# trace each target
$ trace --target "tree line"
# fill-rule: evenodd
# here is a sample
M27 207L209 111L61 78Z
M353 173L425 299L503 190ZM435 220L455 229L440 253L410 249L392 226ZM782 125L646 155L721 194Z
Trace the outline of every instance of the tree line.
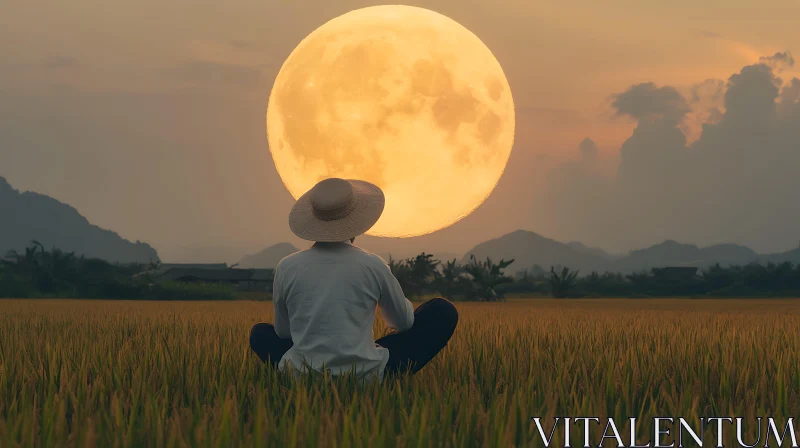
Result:
M723 266L718 264L702 269L695 275L665 275L662 269L645 270L628 274L609 272L591 272L586 275L564 266L553 266L547 271L538 266L523 270L512 278L504 272L514 260L494 262L490 257L480 261L471 255L467 263L460 265L455 259L444 262L435 259L433 255L423 253L414 257L399 260L389 259L389 266L408 295L414 297L433 294L458 300L501 301L509 294L562 298L603 297L800 297L800 266L790 262Z
M506 272L515 260L478 259L472 255L465 264L455 260L441 261L424 252L416 256L398 260L389 258L389 267L408 297L416 300L433 294L455 300L492 302L505 300L509 294L532 297L576 298L581 297L800 297L800 266L789 262L730 266L714 265L699 271L698 275L672 277L659 274L659 270L643 271L629 274L589 272L588 276L564 266L552 266L549 271L537 266L519 272L513 277ZM232 299L237 296L231 286L207 283L164 282L145 274L155 266L142 264L114 264L103 260L83 257L56 249L46 250L42 244L35 241L22 252L10 251L0 262L0 297L23 298L49 297L164 300L199 300Z
M31 245L21 252L13 250L8 252L4 258L0 259L0 297L11 298L38 298L47 297L105 299L178 300L206 300L231 299L235 298L232 290L225 285L166 282L157 281L148 275L137 275L155 266L143 264L117 264L94 258L88 258L54 248L48 251L39 241L33 241Z
M443 263L433 258L432 254L423 253L416 256L400 260L389 259L389 266L393 274L397 279L406 295L412 298L419 298L426 294L435 293L447 298L459 298L476 301L499 301L504 300L504 294L501 286L513 282L513 278L506 275L504 271L514 260L500 260L497 264L487 257L483 262L471 255L469 263L460 266L455 259Z

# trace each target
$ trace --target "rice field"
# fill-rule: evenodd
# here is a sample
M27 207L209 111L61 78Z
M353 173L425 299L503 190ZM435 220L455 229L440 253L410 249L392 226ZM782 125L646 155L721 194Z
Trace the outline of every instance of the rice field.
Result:
M536 299L494 304L458 303L461 321L449 346L420 373L379 383L360 384L351 378L305 377L297 380L277 375L249 352L248 335L253 323L271 320L271 302L144 302L53 300L0 300L0 447L136 447L325 446L338 447L543 446L531 417L541 417L548 430L555 416L614 418L618 423L630 417L678 416L693 420L703 416L741 416L749 423L759 416L799 417L800 406L800 300L666 300L612 299L564 300ZM636 427L639 443L652 439L652 428ZM583 446L582 431L574 429L572 446ZM755 439L758 429L753 423L745 431ZM378 321L376 336L385 330Z

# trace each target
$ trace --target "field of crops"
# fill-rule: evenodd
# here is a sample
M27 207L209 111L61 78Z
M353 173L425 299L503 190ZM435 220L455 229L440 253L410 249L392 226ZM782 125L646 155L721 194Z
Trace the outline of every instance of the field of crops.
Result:
M459 303L460 323L448 348L418 374L376 384L321 377L295 380L276 375L248 350L248 333L254 323L271 319L271 302L148 302L29 300L0 300L0 446L216 446L418 446L542 446L531 417L580 416L614 417L618 423L630 417L679 416L689 419L705 416L740 416L753 423L756 416L800 416L800 300L565 300L537 299L495 304ZM636 434L640 443L652 440L652 430L643 425ZM575 429L573 446L582 446L582 431ZM750 444L758 431L753 424L747 428ZM385 329L378 323L376 336Z

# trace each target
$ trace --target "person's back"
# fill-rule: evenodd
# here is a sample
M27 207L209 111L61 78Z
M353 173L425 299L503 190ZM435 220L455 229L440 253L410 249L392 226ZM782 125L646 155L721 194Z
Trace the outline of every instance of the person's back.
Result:
M402 294L399 286L391 283L389 268L380 257L362 250L348 241L339 243L316 243L312 247L283 258L276 269L276 282L274 289L276 315L275 330L280 337L292 339L293 345L282 358L281 365L285 370L287 362L294 368L301 370L307 366L319 371L324 366L333 373L338 374L353 370L359 375L375 374L380 376L389 358L388 350L374 343L373 328L376 308L380 303L383 316L391 326L400 331L409 329L414 322L413 306Z
M273 288L274 324L258 323L251 329L250 346L261 360L296 373L309 369L320 371L324 368L337 375L352 371L361 377L372 376L383 377L384 373L417 372L446 346L457 325L458 314L453 304L443 298L430 299L415 309L405 296L399 283L383 259L352 245L355 237L364 233L377 222L385 205L383 192L377 186L364 181L332 178L320 182L297 200L289 215L289 227L296 236L315 243L311 248L291 255L281 260L276 268ZM373 342L372 330L376 307L380 307L383 318L393 332Z

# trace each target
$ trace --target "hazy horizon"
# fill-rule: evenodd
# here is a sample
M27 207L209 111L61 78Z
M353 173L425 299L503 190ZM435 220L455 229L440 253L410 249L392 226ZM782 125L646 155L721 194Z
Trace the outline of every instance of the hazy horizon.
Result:
M788 0L762 4L741 1L646 4L617 0L606 4L546 2L536 5L514 0L468 4L445 1L407 2L442 13L470 29L491 49L506 73L516 104L516 141L506 170L493 194L471 215L447 229L403 242L411 250L461 253L476 244L522 228L562 242L577 241L618 254L669 240L705 246L718 243L740 243L764 254L798 247L800 212L795 196L800 184L800 79L792 54L799 54L800 28L792 27L800 5ZM166 261L234 261L278 242L307 245L290 234L286 218L293 201L277 174L267 144L264 123L268 94L281 63L300 40L321 24L352 9L377 4L364 1L271 3L240 1L225 3L176 1L165 5L151 0L111 7L96 0L50 5L47 15L30 2L12 0L0 24L0 173L19 191L36 191L72 205L92 223L152 245Z

